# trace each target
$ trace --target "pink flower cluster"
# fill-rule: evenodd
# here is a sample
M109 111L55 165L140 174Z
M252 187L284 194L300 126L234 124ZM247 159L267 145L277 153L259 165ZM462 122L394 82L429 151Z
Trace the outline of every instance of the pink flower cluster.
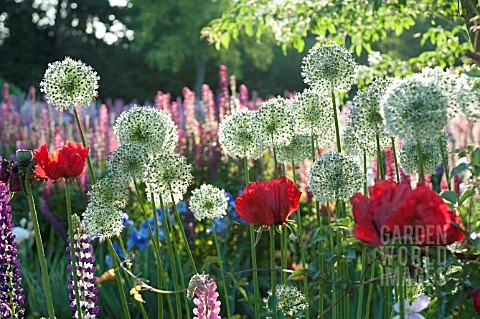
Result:
M191 298L195 295L198 297L193 300L196 307L193 311L195 317L192 319L218 319L222 318L219 315L221 302L217 300L219 295L216 291L217 286L213 279L209 279L209 275L204 273L200 274L196 274L191 278L188 290L188 297Z

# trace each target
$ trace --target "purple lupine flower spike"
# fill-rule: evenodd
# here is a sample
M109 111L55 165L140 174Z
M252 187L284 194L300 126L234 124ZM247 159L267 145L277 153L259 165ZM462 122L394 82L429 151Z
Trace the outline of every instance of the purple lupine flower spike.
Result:
M20 262L17 256L15 237L11 232L14 226L11 221L12 217L9 212L11 208L8 204L9 200L8 189L7 185L0 181L0 313L1 318L25 318L23 306L24 300L23 290L20 285L22 281L20 277L22 272L19 268Z
M78 280L78 285L80 297L80 304L82 311L82 317L85 319L94 319L99 311L99 307L95 305L98 301L98 297L96 295L99 289L94 285L97 279L94 275L96 270L96 269L93 265L95 259L92 254L93 248L90 243L91 239L90 237L81 226L78 216L74 215L74 241L76 265ZM73 314L72 319L78 318L74 289L73 274L71 272L68 278L70 282L68 287L70 291L69 298L71 302L70 305L70 310L75 313ZM72 272L71 258L69 252L70 252L69 237L67 240L67 248L69 264L67 266L68 271Z
M191 299L194 295L198 296L194 300L195 305L197 306L193 311L195 317L192 319L222 319L219 315L221 302L217 300L219 295L216 291L217 286L213 279L208 279L209 275L204 273L200 274L196 274L191 278L187 292L187 298Z

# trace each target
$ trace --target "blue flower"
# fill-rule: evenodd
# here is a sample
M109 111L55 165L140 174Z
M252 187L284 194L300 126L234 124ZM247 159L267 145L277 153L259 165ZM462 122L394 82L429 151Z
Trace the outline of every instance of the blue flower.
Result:
M213 221L212 225L206 230L206 233L209 234L215 229L216 234L220 234L226 231L228 227L228 224L226 218L215 218Z
M188 206L186 201L184 201L178 204L177 205L177 210L179 214L183 214L187 212L188 210Z

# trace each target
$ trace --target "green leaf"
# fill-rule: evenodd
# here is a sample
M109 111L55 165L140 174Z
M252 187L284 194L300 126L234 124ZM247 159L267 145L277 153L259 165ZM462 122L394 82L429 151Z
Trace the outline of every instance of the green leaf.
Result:
M472 162L476 164L480 165L480 148L477 148L473 151L472 156Z
M256 247L259 242L263 233L263 227L260 227L260 228L257 234L255 242L255 245Z
M459 201L459 205L461 205L470 197L474 194L474 188L470 188L461 195Z
M221 258L217 256L207 256L207 258L205 260L206 263L216 263L221 264L222 262Z
M318 227L313 229L310 235L310 240L313 244L314 243L321 241L323 241L327 238L325 236L320 233L321 232L321 228Z
M452 169L451 173L450 178L452 178L463 171L469 168L469 164L465 163L461 163L453 169Z
M441 197L453 204L457 203L458 199L458 196L456 192L452 191L444 191L441 195Z
M298 277L303 276L311 276L312 271L308 269L298 269L296 270L288 276L287 280L292 280Z

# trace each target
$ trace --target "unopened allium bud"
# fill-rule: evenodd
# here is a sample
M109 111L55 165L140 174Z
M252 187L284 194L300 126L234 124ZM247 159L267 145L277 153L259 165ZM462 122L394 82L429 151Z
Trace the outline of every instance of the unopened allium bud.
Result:
M332 44L324 44L318 45L309 50L308 54L304 57L302 67L302 74L305 83L316 89L324 95L334 92L345 92L349 90L353 84L356 76L357 65L352 56L352 52L334 43Z
M228 206L227 199L225 195L225 191L212 185L204 184L199 188L192 191L192 195L189 202L189 209L193 212L195 219L200 220L207 218L207 219L211 219L223 217L226 213Z
M191 165L187 164L185 157L175 154L167 154L147 160L144 180L147 187L147 192L153 194L157 204L160 204L160 196L164 204L172 203L173 204L181 202L183 197L192 181L193 177L191 173ZM172 200L171 195L173 194L174 199Z
M174 149L178 138L177 127L171 118L163 112L151 107L138 106L134 105L131 109L122 113L117 119L114 128L114 132L118 139L120 145L127 144L135 144L140 145L152 155L160 155L168 153Z
M390 133L397 136L401 139L409 139L417 141L437 138L441 133L447 123L448 100L443 91L431 78L422 76L421 74L415 74L393 83L388 90L382 101L383 110L387 128Z
M63 61L58 61L49 64L43 79L40 84L40 88L41 92L45 93L47 102L55 107L59 110L66 110L73 106L77 105L84 108L88 107L93 100L95 100L98 94L98 85L99 77L92 67L87 65L81 61L74 60L67 56Z
M77 270L79 295L82 318L89 319L94 319L99 311L99 307L95 305L98 301L98 297L96 296L98 289L95 285L96 280L94 263L95 259L92 254L93 248L90 243L91 239L79 223L78 217L74 216L78 221L74 223L74 232L75 268ZM68 277L70 282L68 287L70 291L69 298L71 302L70 305L70 310L74 312L73 319L80 318L76 306L76 298L74 290L74 283L72 269L72 264L70 252L70 238L67 238L67 249L69 263L67 269L70 273Z
M267 297L263 299L265 305L265 309L269 312L270 316L277 312L277 316L282 316L282 318L291 319L297 319L304 318L303 311L308 307L305 295L299 291L297 287L290 285L276 285L276 295L275 297L270 289L267 293ZM269 308L273 304L275 309ZM273 297L277 300L272 300ZM273 318L268 316L267 318Z
M346 201L350 199L355 193L361 189L363 182L363 175L358 164L351 158L336 152L329 152L316 159L309 173L309 186L311 191L319 202L323 203L336 201L340 199Z
M220 123L218 135L219 137L219 142L226 153L230 156L237 156L241 158L250 157L257 159L263 154L267 147L267 145L265 141L259 144L258 138L256 138L253 120L254 112L244 108L229 115Z

